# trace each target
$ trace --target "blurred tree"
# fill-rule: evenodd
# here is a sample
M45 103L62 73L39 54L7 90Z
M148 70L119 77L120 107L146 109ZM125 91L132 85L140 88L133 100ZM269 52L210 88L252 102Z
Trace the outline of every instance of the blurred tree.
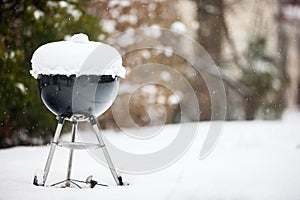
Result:
M239 82L247 87L251 92L245 96L245 104L246 120L253 120L258 109L261 109L267 112L270 112L270 110L274 105L279 104L280 99L278 99L276 93L278 93L281 87L280 72L276 69L275 59L268 55L266 51L266 38L262 37L256 37L258 38L253 38L253 40L249 42L248 49L246 54L247 66L244 70Z
M203 0L195 0L197 7L197 18L199 22L198 37L198 42L206 49L218 66L220 66L220 71L223 76L223 80L227 87L227 91L239 95L246 119L250 120L254 119L258 112L262 114L263 118L270 116L274 118L278 117L282 110L282 98L280 92L283 88L284 82L283 76L278 69L278 63L272 54L267 51L267 41L270 39L268 33L263 32L265 23L264 21L265 15L255 15L250 19L250 23L252 30L247 32L247 36L249 44L242 50L236 47L242 45L237 43L237 38L233 38L231 34L235 31L230 26L230 21L226 21L225 13L234 13L232 6L240 3L249 6L251 2L243 1ZM230 96L228 99L228 106L229 110L235 110L238 106L236 97ZM262 4L257 1L254 5L254 12L261 12L261 5L270 6L267 1ZM225 58L225 44L228 47L230 55ZM243 12L244 7L241 6L239 12ZM284 43L281 43L281 48L284 48ZM230 76L234 74L240 74L237 76ZM234 16L239 18L239 15ZM286 55L282 54L281 57Z
M14 145L27 145L31 143L44 143L43 139L50 137L55 127L55 118L45 107L42 103L38 95L37 83L29 73L31 67L30 62L32 54L39 46L48 42L64 39L65 36L80 32L84 32L88 34L91 40L96 40L102 31L99 25L99 19L86 13L84 4L88 2L78 1L71 1L23 0L16 1L3 0L0 5L0 64L1 68L0 85L0 106L0 147L4 147ZM31 139L37 137L41 139Z
M300 103L300 73L299 66L300 62L299 58L300 50L300 15L299 17L300 1L298 0L291 1L289 0L277 0L278 8L277 20L278 32L278 42L279 66L284 78L286 81L286 87L281 92L281 98L283 103L288 110L298 110Z
M205 49L211 56L218 66L220 66L221 62L222 40L223 35L224 37L224 30L222 27L222 23L224 23L223 19L224 5L223 0L195 0L197 7L197 18L200 25L198 31L198 41Z

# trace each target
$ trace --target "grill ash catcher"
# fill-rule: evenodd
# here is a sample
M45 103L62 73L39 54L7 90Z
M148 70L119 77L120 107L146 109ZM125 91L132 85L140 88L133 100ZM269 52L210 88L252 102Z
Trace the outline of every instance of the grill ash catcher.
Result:
M90 175L85 181L71 179L72 163L74 150L93 148L101 148L112 175L117 185L123 185L122 177L118 175L111 158L107 150L96 121L96 117L105 112L112 104L117 94L119 86L119 79L125 77L125 69L122 65L122 57L116 49L106 44L89 41L87 35L83 34L77 34L72 36L69 41L59 41L46 44L38 48L34 53L32 59L32 70L29 72L37 79L41 98L46 107L57 116L58 123L50 149L43 173L43 180L38 180L37 176L34 176L34 185L45 186L53 159L56 147L58 146L70 149L69 155L67 175L66 179L50 186L54 186L64 184L64 187L70 187L71 184L81 188L80 183L87 183L92 188L96 185L108 186L106 185L97 183ZM97 139L97 143L90 143L76 142L76 138L78 123L88 121L92 127ZM66 120L72 122L71 142L63 142L59 140L63 125Z

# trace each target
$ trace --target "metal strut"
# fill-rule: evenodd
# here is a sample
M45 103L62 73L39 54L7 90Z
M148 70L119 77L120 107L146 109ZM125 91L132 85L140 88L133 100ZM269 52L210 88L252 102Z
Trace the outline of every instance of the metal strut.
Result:
M65 180L70 180L72 166L73 154L74 151L71 147L69 154L68 168L67 175L67 179ZM75 136L77 132L77 128L78 122L74 120L73 122L72 129L71 143L74 143L75 141ZM70 181L66 181L66 187L70 187Z
M102 150L108 165L110 170L117 185L124 185L121 176L118 176L112 161L107 150L103 139L101 135L100 131L98 127L94 116L90 116L89 118L91 125L93 128L95 132L97 139L100 144L102 148Z
M44 170L43 181L42 185L44 186L46 182L49 172L49 171L53 158L57 143L60 136L61 131L63 126L64 121L65 121L64 117L60 116L58 116L58 123L53 140L51 144L51 147L48 156L46 164Z

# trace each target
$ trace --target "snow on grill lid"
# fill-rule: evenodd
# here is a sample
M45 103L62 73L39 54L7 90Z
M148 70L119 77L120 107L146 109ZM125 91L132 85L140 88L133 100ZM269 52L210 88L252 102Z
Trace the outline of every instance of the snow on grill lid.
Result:
M68 75L66 76L74 75L78 76L83 75L110 75L125 78L125 69L122 65L122 58L119 52L112 46L99 42L89 41L88 36L84 34L74 34L69 41L61 41L48 43L38 48L34 53L31 60L32 66L31 75L35 78L37 78L39 74L48 75Z

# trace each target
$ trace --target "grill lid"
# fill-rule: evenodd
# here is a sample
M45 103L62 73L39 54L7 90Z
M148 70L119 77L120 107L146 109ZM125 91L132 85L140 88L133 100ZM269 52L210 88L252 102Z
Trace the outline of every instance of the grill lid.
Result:
M38 48L34 53L31 60L32 66L31 75L36 78L40 75L68 75L66 76L74 75L78 76L85 75L110 75L125 78L125 69L122 65L122 58L119 52L113 46L99 42L89 41L88 36L82 33L73 35L69 41L61 41L48 43Z

